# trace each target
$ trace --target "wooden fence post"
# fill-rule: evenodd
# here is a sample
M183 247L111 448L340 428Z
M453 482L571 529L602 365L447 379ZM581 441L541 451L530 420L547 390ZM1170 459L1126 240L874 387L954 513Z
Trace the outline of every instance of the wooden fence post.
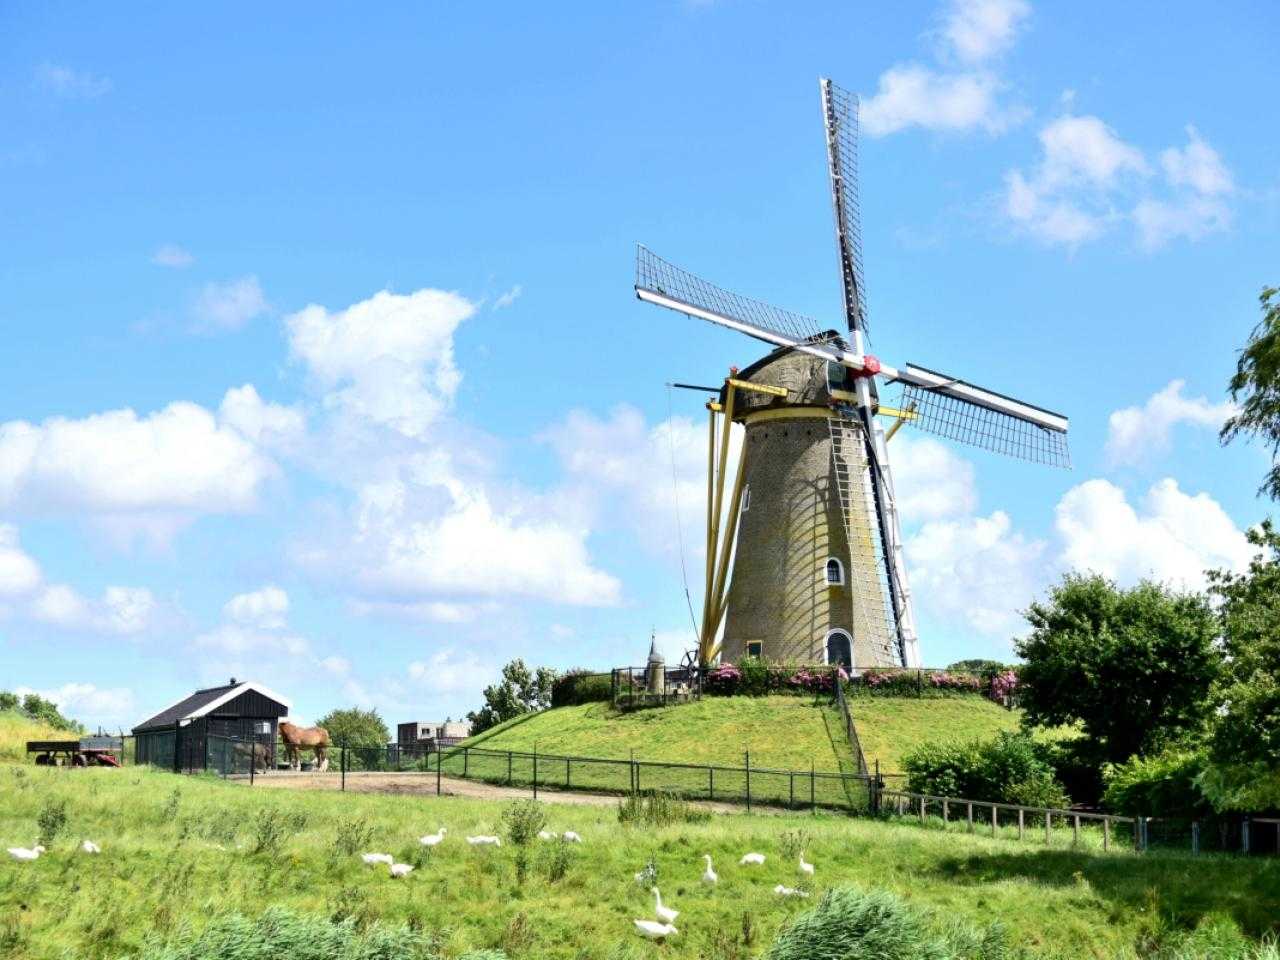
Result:
M1051 844L1051 836L1052 814L1047 808L1045 814L1045 841L1047 846Z
M532 760L533 798L537 799L538 775L538 766L537 761L536 742L532 751Z
M512 751L508 750L508 765L507 785L511 786L513 782L513 758Z
M1073 846L1078 846L1080 837L1079 835L1080 831L1080 818L1078 814L1073 815Z
M341 790L345 792L345 776L347 765L347 756L346 741L344 737L341 749L340 770Z
M463 778L467 778L469 770L469 752L468 748L464 746L463 750L464 756L464 769L462 774Z
M971 801L966 803L967 830L971 833L973 832L973 804Z
M1242 830L1241 834L1242 842L1242 853L1246 855L1250 853L1250 820L1246 817L1242 823Z
M949 822L949 803L948 799L944 797L942 800L942 817L945 829Z
M926 800L923 794L920 798L919 809L919 818L922 825L925 823L926 817Z
M815 782L816 778L815 773L815 763L811 757L811 772L810 785L811 783L810 797L812 813L816 816L816 799Z
M998 827L998 806L993 803L991 809L991 836L996 838Z
M1018 807L1018 838L1020 841L1024 839L1025 815L1025 809L1022 807Z
M1110 823L1111 821L1109 817L1104 817L1103 822L1103 844L1104 852L1109 851L1110 841Z
M744 751L746 790L746 800L747 812L751 813L751 789L750 766L750 756L749 751Z
M709 765L708 766L708 792L709 800L714 801L714 767Z
M441 796L441 780L442 770L443 752L437 742L436 751L436 761L437 773L436 790L437 796Z
M1200 826L1198 821L1194 821L1191 825L1191 849L1193 854L1198 854L1200 845Z

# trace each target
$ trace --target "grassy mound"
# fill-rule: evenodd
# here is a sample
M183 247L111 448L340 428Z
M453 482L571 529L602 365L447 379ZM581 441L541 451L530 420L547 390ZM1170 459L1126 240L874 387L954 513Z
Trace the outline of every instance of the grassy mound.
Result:
M837 712L824 701L794 696L764 697L707 697L695 702L618 714L605 702L552 709L472 739L467 744L497 750L530 751L536 746L539 753L618 759L646 760L734 766L743 766L744 751L750 751L752 767L809 770L811 762L819 771L851 771L851 751Z
M1021 712L1008 710L983 697L967 696L928 698L877 696L858 696L848 700L861 746L869 766L873 767L878 758L882 772L900 772L902 756L921 743L959 741L992 737L1003 731L1016 731L1019 727Z
M134 768L67 770L0 766L0 846L31 843L42 811L65 802L67 821L35 863L0 863L0 955L17 960L65 956L91 960L229 956L189 948L305 933L308 938L347 937L312 923L259 922L268 908L352 926L349 952L358 956L383 936L421 933L435 955L455 960L476 949L502 949L512 958L639 960L656 956L729 960L762 956L789 922L820 904L827 889L854 887L906 897L925 938L942 937L953 923L984 930L999 920L1011 942L1039 958L1153 957L1188 930L1213 922L1223 928L1215 943L1239 927L1256 938L1274 927L1280 914L1280 860L1161 854L1108 856L846 817L717 815L701 822L622 824L614 807L547 805L548 830L581 833L581 845L532 841L524 886L517 882L515 845L470 848L464 836L505 833L503 803L466 799L258 789L241 784ZM679 934L660 948L635 936L632 919L652 917L653 896L633 880L648 864L665 901L680 911ZM816 867L809 899L778 897L774 885L801 886L792 852L800 848ZM385 852L417 868L402 880L360 862L364 851ZM445 842L429 854L416 839L442 825L450 828ZM706 852L721 876L714 889L699 882ZM740 867L737 861L748 849L767 855L764 866ZM76 850L84 837L102 845L96 857ZM249 949L234 956L280 957Z
M77 734L38 723L16 711L0 710L0 762L8 763L17 762L27 762L26 745L27 740L62 740L79 739Z

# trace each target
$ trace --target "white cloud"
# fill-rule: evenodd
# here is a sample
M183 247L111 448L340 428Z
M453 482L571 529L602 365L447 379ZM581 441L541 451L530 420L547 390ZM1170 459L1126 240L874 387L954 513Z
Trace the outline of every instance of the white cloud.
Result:
M497 508L486 492L451 479L440 484L451 500L443 511L420 512L411 504L416 492L403 483L388 484L364 501L351 547L358 559L351 574L357 589L377 599L413 602L436 597L531 597L564 604L594 606L612 605L619 601L621 585L614 577L592 566L585 543L586 532L553 517L528 516L515 502Z
M904 545L912 594L924 615L937 622L961 622L976 633L997 636L1015 633L1023 626L1019 611L1028 603L1044 581L1044 559L1046 544L1014 530L1010 517L1001 510L987 516L935 521L923 525Z
M187 250L175 244L164 244L157 249L151 258L151 262L156 265L177 269L184 269L192 265L195 261L194 256Z
M43 580L39 564L23 550L20 544L17 528L11 524L0 523L0 598L22 596L33 593Z
M1006 51L1012 46L1020 28L1031 12L1030 4L1023 0L952 0L945 15L942 33L951 53L964 62L975 63L985 61Z
M45 62L36 69L35 78L37 86L65 99L92 99L102 96L111 91L113 84L109 78L95 76L87 72L75 70L69 67Z
M1001 84L994 75L984 72L953 74L940 73L919 64L901 64L886 70L880 77L876 93L861 103L861 128L872 137L884 136L915 126L931 130L959 132L977 128L992 133L999 133L1017 119L1017 114L1004 110L997 102Z
M979 129L995 134L1024 119L1025 110L1003 106L999 97L1006 84L989 62L1011 48L1031 8L1025 0L950 0L943 14L940 33L942 61L962 63L964 69L952 71L914 63L895 64L880 75L876 93L861 102L861 127L871 136L883 136L913 127L937 131L958 132Z
M196 647L215 651L221 654L234 655L252 653L259 656L266 654L281 654L293 657L301 657L308 654L311 646L305 638L285 632L234 623L224 623L197 636L194 640Z
M522 285L516 284L510 289L502 294L495 300L494 309L502 309L510 306L519 298L522 293Z
M160 607L150 590L143 588L108 586L99 600L86 598L66 584L51 584L40 589L31 600L27 613L33 619L71 632L98 633L124 636L142 633L151 626Z
M1065 569L1095 571L1126 583L1145 577L1183 589L1204 589L1206 568L1244 569L1253 553L1245 537L1215 500L1205 493L1192 496L1181 491L1173 478L1165 478L1151 487L1141 505L1141 511L1130 505L1124 491L1103 479L1090 480L1070 490L1057 505L1055 526L1063 545L1060 562Z
M450 648L435 653L425 660L411 662L407 668L407 674L413 683L436 694L463 693L478 695L485 685L497 679L499 671L493 664L484 662L471 653L459 654Z
M1161 163L1169 182L1176 186L1185 186L1204 196L1216 196L1234 192L1233 178L1218 153L1202 139L1194 126L1187 125L1188 145L1182 149L1168 148L1161 153Z
M193 326L198 331L215 333L236 331L269 310L269 306L258 280L254 275L221 282L212 282L205 285L196 298L192 308Z
M19 696L34 693L54 703L62 714L92 727L100 725L108 729L124 727L136 720L135 701L132 691L124 687L100 688L92 683L71 682L54 689L37 690L27 687L19 687L13 692Z
M219 407L219 419L254 444L266 450L290 450L295 448L305 434L306 423L304 414L297 408L265 402L251 383L227 391Z
M971 513L977 505L977 494L973 464L955 453L950 447L931 438L911 436L904 431L895 436L890 449L894 486L898 508L905 524Z
M1125 178L1144 178L1151 171L1141 151L1120 139L1111 128L1095 116L1061 116L1040 131L1041 159L1030 178L1017 169L1006 173L1004 211L1013 222L1042 242L1071 248L1098 237L1120 217L1112 194Z
M1183 423L1218 430L1235 409L1229 401L1214 405L1205 397L1188 398L1183 395L1185 381L1178 379L1151 396L1143 406L1133 406L1115 411L1110 415L1106 451L1110 462L1120 464L1138 464L1152 455L1168 450L1172 428Z
M285 625L290 605L287 592L276 586L269 584L256 591L239 594L233 597L224 605L223 612L226 618L238 624L266 629L282 629Z
M0 614L11 613L68 631L123 636L141 633L153 626L161 608L150 591L144 588L117 586L107 586L98 600L85 597L69 585L47 583L39 565L21 546L18 529L12 524L0 523L0 601L4 601Z
M384 291L334 314L315 304L285 318L293 356L304 363L313 379L326 392L325 405L394 429L407 436L420 437L451 404L462 376L454 363L452 336L459 324L475 313L474 305L456 293L424 289L408 295L397 295Z
M1234 181L1219 155L1189 126L1187 147L1166 149L1159 155L1167 190L1163 195L1155 192L1150 180L1151 167L1141 150L1123 140L1098 117L1065 115L1052 121L1040 132L1041 158L1030 176L1017 169L1006 172L1003 210L1008 219L1026 233L1046 243L1073 248L1099 237L1117 224L1132 222L1140 248L1152 251L1176 239L1197 240L1229 228L1233 213L1226 199L1234 190Z
M1134 206L1133 218L1139 234L1139 244L1146 251L1156 250L1178 239L1196 241L1214 233L1225 232L1231 226L1232 214L1231 207L1220 199L1210 197L1188 196L1176 201L1165 201L1145 199Z
M584 410L572 410L562 422L543 432L542 439L553 447L570 479L572 503L595 523L620 524L633 531L649 549L675 553L676 506L686 530L705 530L707 450L706 426L681 415L650 426L636 408L624 404L614 408L606 419ZM743 430L733 427L726 469L727 488L736 474ZM686 548L695 556L705 552L704 538L686 535Z
M350 661L346 658L335 655L331 655L320 660L318 665L333 676L341 678L345 677L350 673L352 666Z
M20 420L0 423L0 508L31 513L72 513L124 522L153 523L159 531L171 531L190 518L207 513L241 513L255 508L262 486L279 472L275 462L254 442L301 430L300 416L286 408L262 403L251 386L229 391L217 413L190 402L177 402L142 418L131 409L114 410L79 419L51 418L37 425Z

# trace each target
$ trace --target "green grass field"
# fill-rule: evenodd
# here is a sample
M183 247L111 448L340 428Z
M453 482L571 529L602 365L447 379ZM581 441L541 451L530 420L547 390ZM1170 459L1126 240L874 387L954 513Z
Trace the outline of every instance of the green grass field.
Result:
M144 770L71 770L0 766L0 846L31 845L41 811L65 801L67 825L34 863L0 862L0 955L16 958L122 958L134 955L147 937L163 938L229 913L258 914L273 904L317 916L407 922L438 937L442 955L453 958L474 947L502 947L511 958L634 960L656 956L738 960L762 955L778 927L805 906L773 895L773 884L798 882L793 865L780 859L784 833L806 831L808 859L817 866L813 893L837 885L885 888L904 897L936 925L1004 923L1011 943L1040 958L1188 957L1160 952L1185 931L1210 921L1235 924L1256 938L1280 919L1280 860L1124 854L1102 856L844 817L719 815L704 822L645 828L620 825L613 807L547 806L551 830L578 830L585 842L565 848L571 858L561 880L549 880L554 845L538 844L524 888L516 887L513 848L470 848L461 838L470 833L502 833L505 803L445 798L276 790ZM632 878L652 858L666 902L680 910L680 935L661 947L641 940L631 931L631 919L651 917L651 900ZM339 838L368 830L353 849L385 851L419 868L401 881L339 849ZM446 825L450 837L427 859L415 838ZM711 853L722 880L714 889L698 883L702 853ZM747 849L767 854L765 867L749 869L736 864ZM75 848L86 837L102 845L102 855L84 855Z
M867 764L873 767L878 758L882 772L900 772L902 757L913 748L925 742L940 742L991 737L1002 731L1016 731L1019 727L1021 712L1008 710L983 697L969 696L930 698L875 696L855 696L848 701Z
M467 744L498 750L530 751L536 746L539 753L620 759L635 759L743 767L744 753L750 750L752 766L809 771L811 763L820 771L849 771L852 755L837 713L824 700L791 696L764 697L707 697L691 703L618 714L606 703L591 703L547 711L473 738Z

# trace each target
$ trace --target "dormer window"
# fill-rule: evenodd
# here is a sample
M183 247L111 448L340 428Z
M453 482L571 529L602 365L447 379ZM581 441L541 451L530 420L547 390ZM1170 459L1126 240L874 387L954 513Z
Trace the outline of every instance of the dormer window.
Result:
M833 557L828 559L826 566L826 577L828 585L843 585L845 581L843 567L841 563L838 559Z

